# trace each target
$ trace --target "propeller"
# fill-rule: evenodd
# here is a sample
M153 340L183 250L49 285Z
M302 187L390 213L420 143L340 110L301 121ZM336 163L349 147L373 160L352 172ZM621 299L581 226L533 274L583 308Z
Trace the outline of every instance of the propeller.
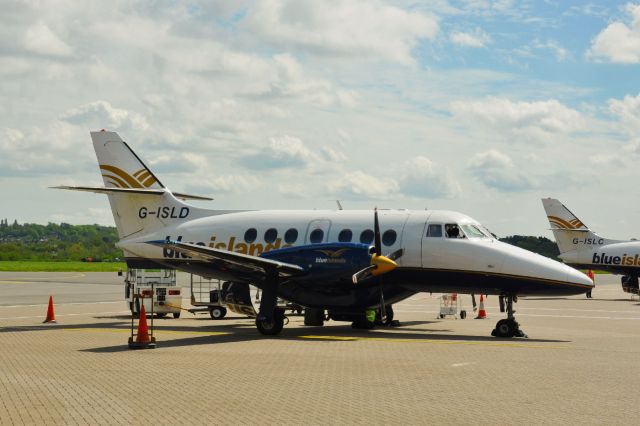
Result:
M386 256L382 255L382 246L377 207L374 211L374 242L373 253L371 259L371 264L365 268L353 274L352 278L354 285L372 276L379 276L380 300L382 322L386 322L386 309L383 292L383 280L382 275L395 269L398 265L395 261L403 255L404 249L399 249Z

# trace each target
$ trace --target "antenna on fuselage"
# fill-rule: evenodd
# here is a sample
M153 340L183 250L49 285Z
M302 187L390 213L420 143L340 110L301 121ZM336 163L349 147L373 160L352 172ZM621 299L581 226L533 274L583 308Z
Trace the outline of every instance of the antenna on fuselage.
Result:
M334 200L337 204L338 208L338 210L343 210L343 206L341 205L340 200L336 200L338 199Z

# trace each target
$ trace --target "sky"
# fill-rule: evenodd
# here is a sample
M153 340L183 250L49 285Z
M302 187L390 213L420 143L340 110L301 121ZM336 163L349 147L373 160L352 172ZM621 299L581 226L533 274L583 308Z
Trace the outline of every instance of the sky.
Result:
M0 218L36 223L114 224L106 196L48 189L56 185L102 185L89 133L102 128L118 132L170 190L214 197L204 205L217 209L333 209L337 198L346 209L400 208L457 210L478 220L498 235L552 235L539 198L557 197L596 233L611 238L640 237L640 188L633 183L640 176L640 3L624 2L479 0L387 1L373 0L157 1L0 1Z

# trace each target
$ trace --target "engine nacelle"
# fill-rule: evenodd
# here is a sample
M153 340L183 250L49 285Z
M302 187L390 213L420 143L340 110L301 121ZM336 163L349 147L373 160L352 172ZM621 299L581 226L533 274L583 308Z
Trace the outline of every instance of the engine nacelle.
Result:
M260 257L297 265L308 271L306 278L312 277L315 282L325 274L330 281L351 280L352 274L370 265L371 261L371 250L370 245L354 243L324 243L284 248L263 253ZM305 277L298 278L303 282Z

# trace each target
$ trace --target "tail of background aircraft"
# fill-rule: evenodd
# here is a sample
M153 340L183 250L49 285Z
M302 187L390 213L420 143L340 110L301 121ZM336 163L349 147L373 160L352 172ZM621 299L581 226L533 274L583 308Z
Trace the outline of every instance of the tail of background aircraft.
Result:
M57 187L59 188L107 194L120 239L142 235L189 220L206 215L216 214L216 212L201 209L185 204L177 198L189 199L212 200L209 198L170 192L116 132L101 131L90 132L105 187Z
M556 199L548 198L543 198L542 202L561 254L567 252L580 250L584 247L590 249L597 246L611 243L615 241L602 238L593 232L566 207L561 202Z

